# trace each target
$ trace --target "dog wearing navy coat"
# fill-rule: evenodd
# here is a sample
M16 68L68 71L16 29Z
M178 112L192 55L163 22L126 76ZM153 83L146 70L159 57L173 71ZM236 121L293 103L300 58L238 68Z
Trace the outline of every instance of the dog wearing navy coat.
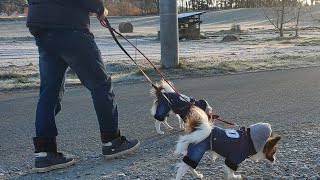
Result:
M188 96L175 92L173 88L173 83L168 81L162 80L160 84L156 84L157 90L153 88L150 90L151 94L155 96L155 98L152 106L151 111L152 116L156 119L155 123L155 127L158 134L164 134L160 127L162 123L167 129L174 129L168 124L167 119L170 114L175 114L178 119L180 128L181 130L185 130L185 122L186 124L185 117L190 113L190 109L194 106L201 109L208 114L212 114L212 108L207 101L202 99L198 100Z
M195 170L203 156L207 151L212 153L214 161L217 157L221 157L225 158L225 164L227 176L228 179L242 179L241 175L236 175L234 174L237 169L239 164L247 159L257 160L266 159L274 163L277 148L277 144L281 138L278 136L272 134L271 124L267 123L258 123L250 125L248 128L242 127L238 129L225 129L214 126L209 122L206 114L199 109L194 108L190 110L193 112L186 117L188 133L185 135L180 137L176 147L175 154L178 155L183 155L183 162L178 164L178 169L176 177L176 180L180 180L187 171L190 171L194 178L203 178L203 175L199 173Z

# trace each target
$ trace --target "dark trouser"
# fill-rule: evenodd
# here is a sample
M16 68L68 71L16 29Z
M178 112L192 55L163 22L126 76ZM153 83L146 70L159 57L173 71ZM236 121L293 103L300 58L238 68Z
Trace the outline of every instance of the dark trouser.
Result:
M111 77L107 73L103 63L100 51L95 43L93 34L86 30L60 30L42 30L35 35L35 38L39 53L39 60L40 78L41 82L40 87L40 96L37 107L35 124L37 137L54 137L58 135L58 133L55 122L55 116L61 109L61 103L60 105L64 90L64 83L65 73L68 66L75 72L84 86L90 90L94 106L99 123L102 138L108 138L119 135L118 128L118 114L117 107L111 82Z

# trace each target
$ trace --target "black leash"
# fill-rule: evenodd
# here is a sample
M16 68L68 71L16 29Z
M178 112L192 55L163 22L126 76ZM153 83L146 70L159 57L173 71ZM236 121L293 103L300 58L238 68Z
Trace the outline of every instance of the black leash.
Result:
M155 87L154 83L151 80L142 69L140 65L136 62L124 48L120 43L116 37L114 33L115 31L116 33L116 30L112 28L107 18L106 18L104 22L107 24L103 24L103 22L101 22L102 26L103 26L109 29L110 32L113 38L117 44L121 49L134 63L139 69L146 78L152 85L154 87Z
M107 18L106 17L104 22L100 22L102 26L103 26L109 29L110 33L117 44L121 49L134 63L142 73L145 77L151 84L153 88L157 91L167 100L170 105L172 105L171 101L168 98L165 94L161 92L161 91L152 81L143 70L140 65L136 62L124 48L120 43L116 37L114 32L115 32L123 38L128 42L136 49L146 58L146 56L139 50L129 41L121 34L117 32L114 28L112 28Z

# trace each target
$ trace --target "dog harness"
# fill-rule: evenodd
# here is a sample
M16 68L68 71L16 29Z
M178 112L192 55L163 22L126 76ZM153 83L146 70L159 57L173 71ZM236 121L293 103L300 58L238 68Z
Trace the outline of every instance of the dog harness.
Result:
M182 160L191 167L195 169L206 151L211 150L226 158L225 163L229 168L235 171L237 170L239 164L247 158L257 153L254 148L253 143L250 136L250 129L245 130L245 127L238 130L228 129L223 129L218 127L214 127L211 132L211 135L204 140L196 144L190 144L188 147L188 154Z
M158 103L156 111L156 113L154 116L154 118L160 121L163 121L167 116L171 109L183 119L186 116L190 109L190 103L191 103L200 108L204 110L205 109L199 99L198 101L191 97L182 94L172 93L163 93L164 96L165 96L169 99L170 103L170 105L168 101L168 100L164 97L162 95L158 97Z

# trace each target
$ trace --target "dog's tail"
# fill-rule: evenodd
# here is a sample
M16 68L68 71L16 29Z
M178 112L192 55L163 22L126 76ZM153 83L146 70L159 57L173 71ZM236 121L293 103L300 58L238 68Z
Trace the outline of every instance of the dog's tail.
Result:
M161 81L161 85L160 85L164 90L165 92L169 93L173 93L176 91L171 87L173 87L173 83L170 81L168 81L168 82L162 79Z
M160 95L160 91L159 93L153 86L150 90L151 97L152 96L158 97ZM161 92L162 88L162 87L156 83L155 85Z
M210 135L212 128L212 124L208 121L208 117L204 111L199 108L195 107L190 108L190 112L186 118L186 131L190 133L188 134L180 137L177 144L175 152L174 152L176 155L181 154L186 155L187 149L189 144L195 143L199 143Z
M173 83L170 81L166 82L165 80L161 80L160 84L156 83L155 85L157 88L157 91L153 86L150 90L150 94L153 96L159 97L161 95L159 91L158 90L160 90L162 92L171 93L175 92L173 88L170 86L173 86ZM170 85L168 84L169 83L170 83Z

